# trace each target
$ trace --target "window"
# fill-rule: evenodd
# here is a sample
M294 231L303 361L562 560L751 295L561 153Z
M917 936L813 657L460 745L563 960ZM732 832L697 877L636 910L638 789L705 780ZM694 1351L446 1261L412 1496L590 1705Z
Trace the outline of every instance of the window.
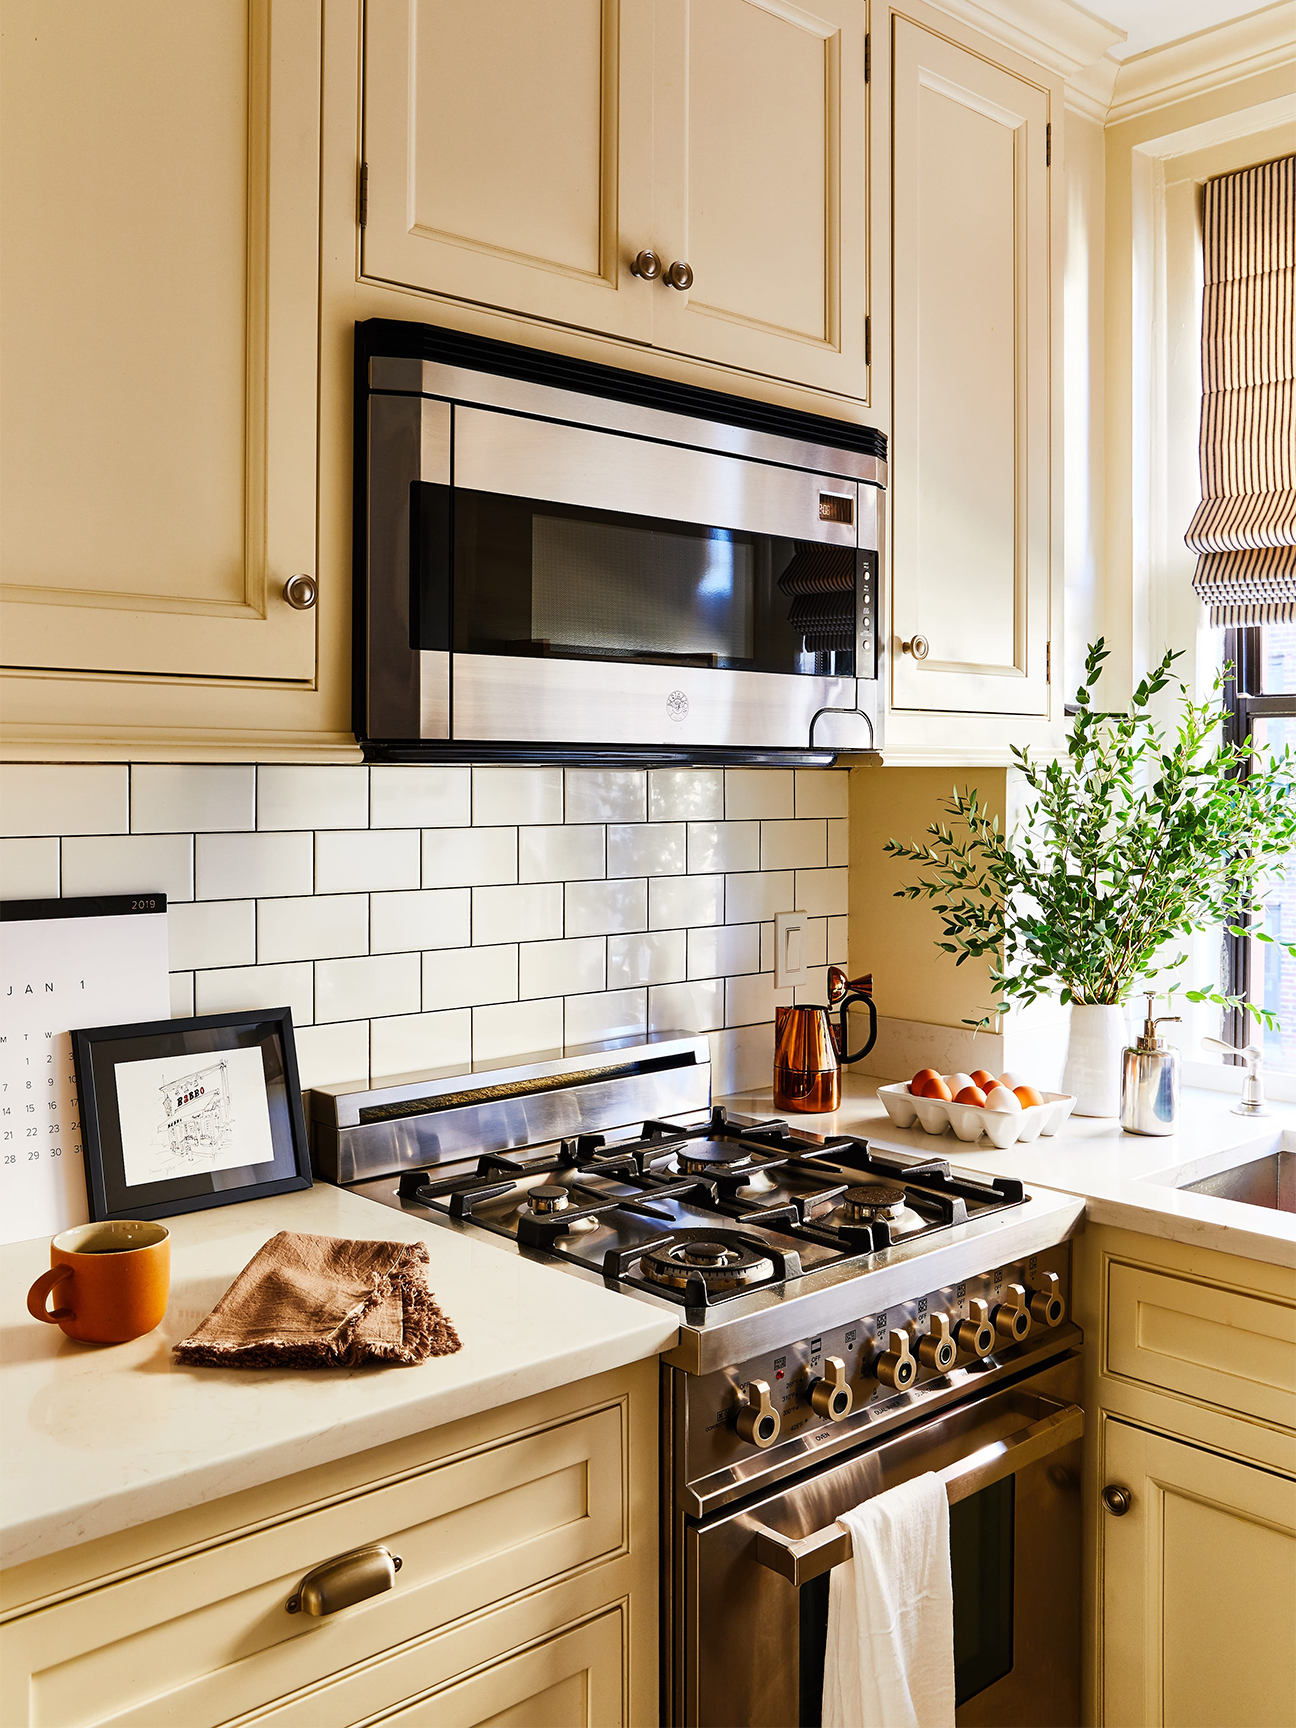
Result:
M1263 1030L1251 1015L1227 1011L1222 1035L1235 1046L1256 1040L1265 1050L1265 1068L1277 1072L1296 1073L1296 962L1279 943L1296 941L1296 862L1295 858L1284 874L1267 892L1262 927L1276 941L1264 944L1249 936L1226 937L1225 966L1227 991L1276 1013L1283 1028L1279 1032ZM1296 623L1281 622L1229 629L1225 633L1224 658L1236 668L1227 696L1231 733L1237 743L1250 736L1256 748L1264 752L1296 744Z

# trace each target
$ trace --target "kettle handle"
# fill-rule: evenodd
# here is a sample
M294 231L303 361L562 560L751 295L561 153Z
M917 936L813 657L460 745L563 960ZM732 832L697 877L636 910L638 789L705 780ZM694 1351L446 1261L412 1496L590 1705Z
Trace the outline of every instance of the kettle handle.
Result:
M840 1043L843 1054L839 1057L843 1065L854 1063L870 1052L876 1041L878 1031L876 1009L871 995L859 992L847 995L840 1003ZM854 1002L863 1002L867 1007L870 1024L870 1032L867 1040L860 1050L852 1054L845 1053L848 1041L848 1008Z

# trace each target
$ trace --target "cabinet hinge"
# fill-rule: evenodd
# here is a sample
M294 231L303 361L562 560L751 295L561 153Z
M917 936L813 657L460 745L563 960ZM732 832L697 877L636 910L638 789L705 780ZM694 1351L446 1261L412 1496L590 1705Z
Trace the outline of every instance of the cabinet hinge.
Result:
M871 80L871 32L865 35L864 46L864 81L867 85Z
M1051 167L1051 123L1046 123L1046 167Z
M361 228L365 227L367 222L368 194L368 166L367 162L360 164L358 191L358 221Z
M1051 640L1046 645L1046 683L1051 684Z
M866 316L864 331L864 355L866 367L871 365L871 317Z

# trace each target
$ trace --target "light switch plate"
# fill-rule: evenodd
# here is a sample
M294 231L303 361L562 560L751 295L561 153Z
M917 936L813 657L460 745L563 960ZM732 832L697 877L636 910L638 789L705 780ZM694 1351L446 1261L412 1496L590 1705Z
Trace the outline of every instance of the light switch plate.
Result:
M784 988L810 984L812 980L812 969L807 963L807 915L803 910L776 914L775 922L775 988Z

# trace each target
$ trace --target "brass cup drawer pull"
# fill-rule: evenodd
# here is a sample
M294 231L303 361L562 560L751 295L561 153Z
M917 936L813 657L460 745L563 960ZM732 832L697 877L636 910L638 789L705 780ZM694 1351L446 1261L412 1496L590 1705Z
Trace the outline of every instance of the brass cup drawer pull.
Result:
M316 1617L326 1616L392 1589L403 1561L381 1544L373 1544L343 1554L321 1564L307 1573L285 1607L289 1613L304 1612Z

